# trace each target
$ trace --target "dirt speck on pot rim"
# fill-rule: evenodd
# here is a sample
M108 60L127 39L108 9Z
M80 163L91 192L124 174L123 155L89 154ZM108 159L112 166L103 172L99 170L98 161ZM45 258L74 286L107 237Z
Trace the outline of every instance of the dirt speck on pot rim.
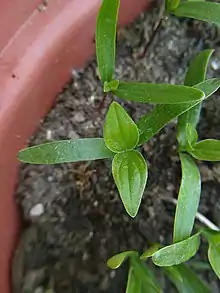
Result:
M171 243L174 209L172 204L165 202L164 197L177 197L180 178L179 162L176 150L175 120L142 147L142 153L148 162L149 172L148 184L136 219L131 219L125 212L111 175L111 160L53 165L23 165L20 171L20 179L17 191L17 201L22 211L23 218L28 227L21 238L14 261L13 276L13 286L21 293L43 292L63 293L124 292L127 271L125 266L115 272L106 267L106 260L115 253L127 250L135 249L141 252L154 242ZM162 28L144 59L138 57L149 39L159 11L155 9L154 11L141 15L137 21L127 29L120 30L117 57L116 75L118 79L177 84L182 83L187 65L194 55L204 48L218 47L216 42L218 31L214 26L171 17ZM56 104L39 127L38 132L30 139L30 145L61 139L71 139L89 137L101 137L103 122L107 108L113 98L108 95L100 110L103 97L101 86L97 74L97 64L93 59L84 70L73 71L73 80L68 83L57 98ZM209 164L204 162L199 164L203 177L203 189L201 198L200 211L212 221L220 226L220 200L218 192L220 186L219 163ZM220 99L216 96L204 103L199 130L200 138L210 137L220 138ZM120 101L135 121L153 106ZM212 272L208 271L203 275L210 284L213 292L220 292L217 280ZM213 56L209 76L217 75L219 71L216 65L220 57L220 52L218 48ZM175 292L171 285L165 281L160 271L156 270L156 274L164 288L164 292ZM205 244L197 258L204 261L206 248Z

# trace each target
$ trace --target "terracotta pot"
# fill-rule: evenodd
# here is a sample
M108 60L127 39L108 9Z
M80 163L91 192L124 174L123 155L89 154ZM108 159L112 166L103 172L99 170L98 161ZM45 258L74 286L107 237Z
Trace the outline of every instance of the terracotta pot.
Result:
M14 199L14 191L19 163L16 158L17 151L24 147L29 136L33 134L40 120L50 108L56 95L70 77L73 68L82 68L87 60L94 52L94 37L96 16L101 0L54 0L50 1L40 0L15 0L11 1L2 0L0 12L0 165L1 169L0 184L0 194L1 198L0 211L0 293L10 293L10 262L13 249L19 229L19 219ZM132 21L148 5L148 0L121 0L120 18L119 25L125 25Z

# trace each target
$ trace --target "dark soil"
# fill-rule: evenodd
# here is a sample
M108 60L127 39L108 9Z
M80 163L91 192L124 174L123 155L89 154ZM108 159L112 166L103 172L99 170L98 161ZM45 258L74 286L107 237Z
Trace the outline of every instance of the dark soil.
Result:
M20 181L17 191L17 201L21 209L26 229L20 243L14 260L13 277L14 293L102 293L117 293L125 292L127 269L126 265L116 271L112 271L106 267L106 260L117 252L134 249L142 253L152 242L171 243L174 209L173 204L167 202L166 198L177 197L180 180L180 167L176 150L175 121L166 127L142 148L142 152L148 163L149 177L147 186L138 215L135 219L131 219L125 212L112 178L110 161L100 161L50 166L23 165L20 171ZM144 58L138 58L149 39L159 11L155 10L140 16L138 20L126 30L120 30L117 57L117 75L118 79L178 84L183 82L185 71L190 59L204 48L217 48L220 41L218 29L206 24L171 18L164 24ZM97 64L93 59L84 70L73 71L73 79L65 87L57 99L55 106L40 125L38 131L28 144L33 145L52 140L85 137L101 137L103 121L107 109L112 97L107 97L103 104L103 94L97 74ZM203 178L203 185L200 208L200 212L220 227L220 164L199 163ZM220 99L215 96L204 104L199 130L200 138L209 137L220 139ZM152 106L121 102L135 120ZM213 56L209 72L209 76L220 75L220 49ZM220 292L220 287L213 273L209 270L204 273L206 280L210 285L212 292ZM161 282L165 292L174 292L170 284L164 281L161 271L157 270L156 274ZM196 259L205 260L207 248L204 243Z

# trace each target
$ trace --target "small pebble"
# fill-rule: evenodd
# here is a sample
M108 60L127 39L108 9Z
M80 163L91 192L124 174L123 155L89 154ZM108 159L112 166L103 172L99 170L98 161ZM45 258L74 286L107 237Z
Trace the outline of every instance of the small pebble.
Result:
M96 97L93 95L90 96L90 101L93 102L95 101Z
M97 207L99 203L97 202L99 201L96 201L93 203L94 207Z
M33 217L37 217L41 216L44 212L44 205L41 203L39 203L35 205L31 208L30 212L30 216Z
M53 176L48 176L47 180L49 181L47 182L52 182L53 180Z
M112 279L116 276L116 272L115 271L111 271L110 274L110 278Z
M168 184L166 187L166 190L170 191L174 191L175 189L175 188L172 184Z
M220 69L220 60L213 60L211 63L211 65L212 69L216 71Z
M85 117L83 113L84 112L77 112L79 113L75 113L74 118L75 121L78 122L84 122L85 121Z
M172 40L168 42L168 49L171 50L172 50L175 44L174 44L173 40Z
M46 138L47 140L51 140L52 138L52 132L49 128L46 133Z

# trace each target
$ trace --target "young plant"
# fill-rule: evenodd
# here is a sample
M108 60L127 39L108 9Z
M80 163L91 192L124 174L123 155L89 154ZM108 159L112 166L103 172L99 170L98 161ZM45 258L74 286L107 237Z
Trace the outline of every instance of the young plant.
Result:
M35 164L52 164L102 159L112 159L112 174L125 209L131 217L135 217L138 212L147 181L148 171L147 164L138 148L149 140L174 118L178 117L177 132L177 138L179 145L179 152L182 170L182 177L176 210L173 233L173 243L165 247L155 246L139 257L137 252L129 251L115 256L108 261L108 266L114 269L120 266L125 259L129 257L130 265L127 289L126 293L137 292L162 292L161 288L157 285L152 273L142 261L152 257L153 264L164 268L164 272L180 292L210 292L206 287L188 267L182 264L194 256L199 248L201 234L205 236L209 243L208 257L211 265L216 274L220 278L220 233L211 231L206 229L192 235L195 218L199 203L201 190L201 183L200 174L194 159L213 161L220 161L220 141L213 139L198 141L196 126L199 120L201 103L220 88L220 78L206 79L206 69L213 50L205 50L195 57L188 69L185 79L184 85L157 84L119 81L114 77L115 69L116 33L118 12L120 4L119 0L103 0L97 20L96 39L96 51L99 71L104 92L109 92L122 99L142 103L152 103L157 104L153 110L134 122L119 103L112 102L107 112L103 130L103 138L90 138L58 141L27 148L19 152L18 157L23 162ZM165 12L177 15L195 18L219 24L220 4L209 2L197 1L181 2L177 0L167 0Z
M107 264L110 268L114 270L118 268L128 259L129 261L129 269L126 293L140 293L144 292L153 293L162 293L163 291L159 281L155 277L154 273L145 262L151 257L153 258L156 252L160 245L155 245L147 251L140 256L134 251L128 251L118 254L114 256L108 260ZM205 293L211 293L211 292L206 283L201 280L197 275L190 267L191 263L187 265L183 264L168 266L164 266L159 269L163 271L162 272L173 284L180 293L196 293L200 292Z
M123 262L129 259L129 272L126 292L133 293L141 292L158 293L162 293L163 291L161 286L151 270L150 270L145 262L151 258L155 265L161 267L163 273L174 285L179 293L196 293L200 292L205 293L212 293L206 283L202 281L190 267L192 263L188 261L188 265L182 264L195 254L199 245L199 237L200 233L209 243L208 258L211 265L218 278L220 278L220 264L219 260L220 256L220 233L204 227L200 232L189 238L187 240L176 243L161 249L159 244L156 244L151 247L140 256L136 251L128 251L120 253L110 258L107 263L110 268L115 270L121 266ZM204 269L208 269L206 265ZM202 263L203 268L205 263Z

